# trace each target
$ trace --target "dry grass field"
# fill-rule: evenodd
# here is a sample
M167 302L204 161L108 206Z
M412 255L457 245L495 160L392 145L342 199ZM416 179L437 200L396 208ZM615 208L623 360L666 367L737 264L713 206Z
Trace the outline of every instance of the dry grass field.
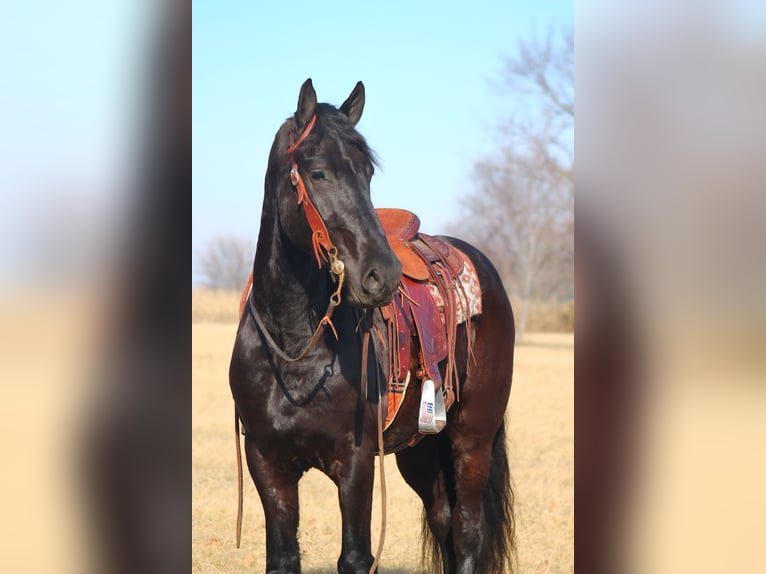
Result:
M230 291L199 288L193 290L192 322L210 321L215 322L236 322L240 293ZM571 332L574 327L574 301L555 302L545 301L530 301L527 332ZM521 302L512 298L512 303L517 312Z
M569 334L529 334L524 344L517 347L514 380L508 414L511 467L516 493L518 571L523 574L573 572L574 513L573 508L574 452L573 335ZM216 310L238 305L238 296L221 294L217 300L205 300L209 314L200 312L198 303L193 303L193 353L192 570L199 573L262 572L265 567L265 538L262 512L255 488L246 473L242 548L236 550L235 531L237 485L233 422L233 405L228 387L228 364L237 324L214 317ZM335 565L340 549L340 514L334 485L321 473L311 470L300 482L301 521L299 535L303 558L303 571L309 574L329 574L336 572ZM385 461L388 493L388 521L385 546L380 571L392 574L419 573L421 511L420 502L398 474L393 456ZM380 518L379 486L376 479L373 519L373 548L377 547Z

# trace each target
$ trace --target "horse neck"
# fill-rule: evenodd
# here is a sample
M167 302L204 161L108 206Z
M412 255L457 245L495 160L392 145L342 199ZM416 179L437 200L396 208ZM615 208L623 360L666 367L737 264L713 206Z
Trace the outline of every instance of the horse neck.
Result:
M313 254L304 251L290 242L280 230L276 215L276 205L269 206L265 200L253 271L253 291L256 307L273 336L280 338L288 350L301 348L311 336L317 323L326 310L331 292L328 283L328 269L318 268Z

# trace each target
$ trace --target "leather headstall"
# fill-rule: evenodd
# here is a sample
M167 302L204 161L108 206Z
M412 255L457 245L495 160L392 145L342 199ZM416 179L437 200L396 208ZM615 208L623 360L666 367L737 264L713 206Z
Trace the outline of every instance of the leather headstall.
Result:
M329 300L327 310L317 326L310 340L301 353L294 357L289 355L280 347L269 333L253 302L252 289L248 299L248 303L252 316L270 347L282 358L288 362L296 362L304 358L320 338L323 326L329 326L337 340L338 334L331 318L334 310L341 302L341 292L344 284L345 274L344 262L337 257L338 251L330 239L328 230L321 216L308 195L306 188L293 155L298 146L308 137L316 122L316 115L314 115L296 141L292 141L287 150L292 165L290 175L292 185L296 188L298 196L298 204L303 205L307 220L312 232L312 243L315 256L320 269L323 260L329 263L331 272L337 281L337 285Z
M340 276L344 268L343 262L337 258L337 249L332 242L323 219L308 194L304 181L299 172L297 163L294 157L294 153L302 142L308 137L316 122L316 115L314 115L296 141L292 142L291 134L291 144L287 150L291 163L290 179L292 184L296 189L298 200L298 204L303 206L307 221L312 231L312 244L317 264L321 268L323 260L330 263L330 267L333 274Z

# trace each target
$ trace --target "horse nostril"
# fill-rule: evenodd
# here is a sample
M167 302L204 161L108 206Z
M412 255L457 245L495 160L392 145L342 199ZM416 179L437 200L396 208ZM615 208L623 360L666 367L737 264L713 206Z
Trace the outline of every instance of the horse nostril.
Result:
M376 268L372 268L366 274L362 283L363 290L368 294L376 294L383 288L383 283L379 273Z

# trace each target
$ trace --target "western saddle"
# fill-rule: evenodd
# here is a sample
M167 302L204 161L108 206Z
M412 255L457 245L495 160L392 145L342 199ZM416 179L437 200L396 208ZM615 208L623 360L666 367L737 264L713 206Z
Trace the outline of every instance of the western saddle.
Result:
M419 232L420 219L411 212L401 209L377 208L377 212L390 245L403 265L402 279L391 304L381 309L386 322L390 371L388 375L389 386L388 407L384 428L390 426L401 404L412 374L421 381L423 396L428 382L432 382L433 388L441 395L435 398L437 414L441 403L444 413L460 398L455 355L457 324L457 306L469 301L459 279L464 267L465 255L439 238ZM447 420L442 420L434 426L420 424L421 432L439 432ZM470 314L465 308L468 350L471 357ZM433 285L441 296L443 306L437 305L427 284ZM443 382L437 365L446 358L445 380Z

